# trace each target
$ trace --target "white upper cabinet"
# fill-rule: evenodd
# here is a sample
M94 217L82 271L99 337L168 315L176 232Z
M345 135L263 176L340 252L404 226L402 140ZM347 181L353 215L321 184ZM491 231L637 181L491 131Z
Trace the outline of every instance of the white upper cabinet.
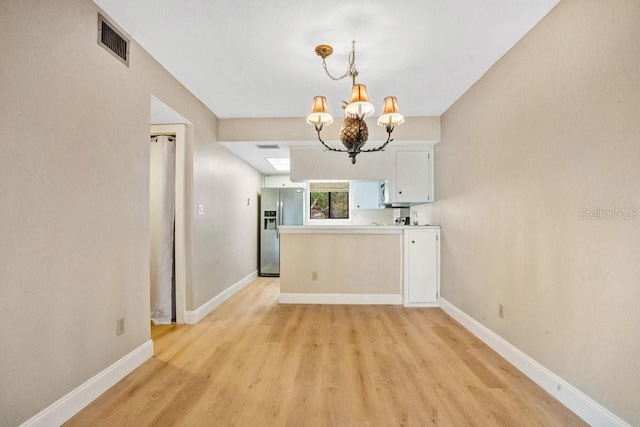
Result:
M363 153L358 156L356 164L352 164L346 154L327 151L316 147L291 147L291 179L295 181L320 180L387 181L385 203L389 203L391 208L395 204L405 206L430 202L434 202L434 150L433 145L423 145L387 147L383 152Z
M354 192L355 204L355 209L380 209L384 204L382 189L380 181L354 181L352 184L352 188Z
M389 188L388 203L399 207L424 203L429 203L434 201L433 188L433 147L427 150L405 151L397 151L395 154L395 173L393 179L389 183Z
M395 191L391 202L400 203L425 203L433 201L432 192L433 175L432 172L431 151L398 151L396 154L396 170Z

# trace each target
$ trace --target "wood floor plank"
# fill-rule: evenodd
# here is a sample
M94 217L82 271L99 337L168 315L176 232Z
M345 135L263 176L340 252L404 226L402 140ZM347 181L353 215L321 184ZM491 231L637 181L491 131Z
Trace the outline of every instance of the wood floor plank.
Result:
M154 356L69 421L68 426L335 426L512 426L587 425L438 308L407 308L399 306L283 305L277 303L279 284L276 278L258 278L196 325L153 326Z

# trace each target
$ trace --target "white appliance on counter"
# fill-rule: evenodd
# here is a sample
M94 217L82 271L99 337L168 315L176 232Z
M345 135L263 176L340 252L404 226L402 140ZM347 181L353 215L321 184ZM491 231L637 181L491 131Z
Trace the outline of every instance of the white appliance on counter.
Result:
M303 225L305 188L263 188L261 193L260 250L260 276L280 276L280 242L279 227L285 225Z

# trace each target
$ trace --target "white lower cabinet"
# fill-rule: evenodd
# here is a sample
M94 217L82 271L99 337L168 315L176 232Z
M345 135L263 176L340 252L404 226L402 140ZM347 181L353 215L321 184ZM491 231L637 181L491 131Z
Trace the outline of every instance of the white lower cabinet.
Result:
M404 238L403 292L403 304L408 307L421 307L438 306L440 276L439 272L440 266L440 229L404 229Z

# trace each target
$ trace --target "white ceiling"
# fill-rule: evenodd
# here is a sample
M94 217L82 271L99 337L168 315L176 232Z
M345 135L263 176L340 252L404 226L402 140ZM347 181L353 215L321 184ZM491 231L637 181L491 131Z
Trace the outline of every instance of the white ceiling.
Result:
M327 59L329 71L339 76L346 71L351 39L356 41L356 63L359 73L358 82L366 84L370 97L378 112L385 96L396 95L404 116L440 116L503 55L551 10L560 0L322 0L255 0L247 1L215 0L93 0L173 75L220 118L273 117L305 117L310 108L313 95L327 95L334 116L339 115L341 101L349 96L351 79L334 82L325 75L319 57L313 52L316 45L325 43L334 46L334 54Z

